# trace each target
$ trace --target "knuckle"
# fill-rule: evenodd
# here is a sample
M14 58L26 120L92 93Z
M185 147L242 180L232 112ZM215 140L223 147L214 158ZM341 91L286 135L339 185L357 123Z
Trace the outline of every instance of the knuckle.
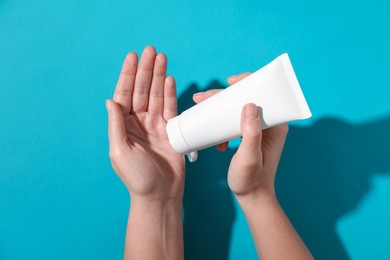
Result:
M145 96L149 94L149 88L145 85L141 85L138 87L134 88L133 93L133 94L143 96Z
M259 169L260 165L259 163L259 159L255 160L257 159L251 159L253 160L248 160L244 163L243 168L245 169L245 173L246 172L252 173L255 172Z
M253 137L259 137L261 135L262 131L262 130L259 124L258 125L256 121L256 124L251 128L251 132Z
M119 96L123 96L128 97L132 96L132 90L130 89L117 89L115 93L115 95Z
M157 98L163 98L164 96L164 95L163 91L162 91L156 90L158 91L151 91L150 93L150 97Z
M112 147L109 151L109 157L111 161L117 161L122 157L124 153L123 149L113 148Z
M251 137L253 138L257 138L261 135L262 131L261 127L260 126L256 120L250 124L246 126L246 134Z
M258 151L255 151L258 149L253 149L255 150L246 151L249 152L244 154L246 156L240 156L239 163L244 172L249 173L256 172L261 169L263 164L261 155L259 155Z

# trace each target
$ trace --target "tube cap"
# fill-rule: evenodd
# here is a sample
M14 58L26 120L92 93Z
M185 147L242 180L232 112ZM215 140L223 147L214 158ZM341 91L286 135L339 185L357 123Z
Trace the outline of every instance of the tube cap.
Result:
M187 154L193 151L193 149L188 145L183 136L181 130L179 118L181 116L177 116L169 120L167 124L166 129L169 141L173 149L177 152L181 154Z

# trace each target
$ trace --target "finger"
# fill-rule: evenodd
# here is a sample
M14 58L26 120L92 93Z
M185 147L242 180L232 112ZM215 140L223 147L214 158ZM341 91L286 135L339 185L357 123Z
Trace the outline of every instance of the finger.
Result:
M171 76L169 76L165 78L164 89L164 101L163 116L166 121L176 116L177 114L177 105L176 88L176 84L174 78Z
M261 147L262 137L261 122L259 116L258 109L255 104L251 103L244 106L243 111L242 109L241 123L242 141L237 152L242 160L243 160L242 164L248 166L254 166L259 165L259 162L262 162L262 152Z
M271 161L278 162L282 153L284 145L288 131L288 127L287 123L282 125L277 126L264 130L263 133L263 139L262 148L264 156L264 157L268 159L263 161Z
M224 150L225 152L228 147L228 142L225 142L217 145L217 150L223 152Z
M152 81L149 96L148 109L148 113L160 115L163 113L164 93L164 84L166 76L167 65L167 61L166 57L163 53L159 53L156 57L154 65Z
M152 78L154 65L156 55L156 51L153 46L149 46L144 49L137 72L135 82L134 91L133 89L132 110L134 112L141 112L146 111L148 104L150 86Z
M203 92L196 93L193 95L193 99L195 103L199 103L210 97L223 90L224 89L214 89Z
M116 87L113 97L113 100L119 104L122 110L123 114L129 114L131 108L132 96L134 85L135 76L137 71L137 66L138 58L136 53L130 51L127 55L124 61L122 68Z
M110 151L118 150L121 147L126 143L127 138L125 126L124 117L122 112L118 104L115 102L111 100L107 100L106 105L108 113L108 132L110 147Z
M234 84L248 76L252 74L253 73L247 72L246 72L236 75L228 77L227 80L228 84L232 85L233 84Z

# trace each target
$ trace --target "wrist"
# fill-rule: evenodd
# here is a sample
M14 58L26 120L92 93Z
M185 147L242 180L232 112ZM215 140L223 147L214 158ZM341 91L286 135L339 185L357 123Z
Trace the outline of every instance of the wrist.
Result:
M182 214L182 200L178 199L166 199L162 200L156 199L152 200L133 196L131 199L130 210L127 231L125 259L141 258L144 259L183 259L183 237ZM149 257L140 257L142 256L151 256Z
M159 199L151 199L139 197L133 197L132 195L131 199L130 210L137 211L139 211L147 213L162 215L167 214L169 215L175 213L179 213L179 211L181 215L182 207L182 199L171 198Z
M244 211L249 210L255 207L257 208L269 205L279 204L274 190L273 188L271 189L258 189L248 193L237 195L236 193L235 196L239 204Z

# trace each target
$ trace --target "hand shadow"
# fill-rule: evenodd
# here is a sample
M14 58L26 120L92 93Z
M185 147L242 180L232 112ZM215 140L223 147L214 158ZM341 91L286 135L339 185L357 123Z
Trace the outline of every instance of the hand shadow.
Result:
M356 208L370 189L370 178L377 173L390 172L390 138L388 134L390 127L390 116L379 120L357 125L349 124L335 118L323 118L310 127L291 127L288 135L276 178L276 192L283 208L313 254L318 259L350 259L336 231L336 224L339 219Z
M288 135L276 178L276 192L282 207L316 259L350 259L336 231L336 224L339 219L353 210L370 189L369 182L374 173L390 172L390 138L388 134L390 127L390 116L370 123L352 125L335 118L324 118L307 127L290 126ZM235 214L233 197L227 185L227 172L230 161L236 149L228 149L225 153L218 152L214 147L199 152L199 159L193 163L187 163L184 202L184 227L185 259L228 259L231 232ZM209 89L227 87L214 80L204 90L193 84L179 97L179 107L182 111L194 105L191 94Z
M218 151L214 147L200 151L197 162L191 163L187 161L186 168L186 175L184 199L184 226L185 260L194 259L228 259L231 230L235 216L235 212L232 195L227 185L227 173L231 157L235 151L229 150L223 153ZM179 98L179 107L182 111L194 105L192 99L192 95L197 92L202 91L197 85L191 84ZM205 90L225 87L216 81L212 81Z

